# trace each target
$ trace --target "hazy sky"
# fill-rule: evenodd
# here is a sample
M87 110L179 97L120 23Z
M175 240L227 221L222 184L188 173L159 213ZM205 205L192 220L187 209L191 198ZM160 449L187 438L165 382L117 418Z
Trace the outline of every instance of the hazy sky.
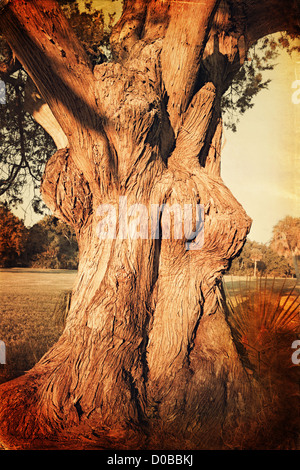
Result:
M224 131L222 162L222 178L253 220L253 223L249 238L264 243L270 240L273 226L282 218L288 215L300 217L300 147L299 143L300 135L300 104L292 103L292 95L296 90L292 88L292 84L300 78L300 55L291 59L287 52L282 52L278 60L278 64L274 71L270 72L271 83L268 90L261 91L255 99L255 106L242 116L236 134L229 131ZM116 19L120 12L120 2L108 0L94 0L94 5L116 13ZM37 217L29 211L24 222L29 225L36 221ZM17 214L22 217L23 212L19 210Z
M255 99L255 106L242 116L236 133L225 131L221 169L223 179L235 196L244 207L253 222L249 238L264 243L270 240L272 228L279 220L287 215L300 218L300 104L293 103L292 97L296 90L292 88L292 84L300 78L300 56L292 58L285 52L281 52L276 69L270 72L271 83L268 90L263 90Z

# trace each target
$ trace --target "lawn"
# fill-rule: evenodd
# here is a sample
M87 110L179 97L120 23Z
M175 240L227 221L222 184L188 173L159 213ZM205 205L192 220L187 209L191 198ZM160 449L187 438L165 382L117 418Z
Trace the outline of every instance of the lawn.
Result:
M0 365L0 383L4 382L21 374L32 367L57 340L62 332L63 324L55 321L54 311L61 301L65 292L71 290L76 276L76 271L21 269L0 269L0 339L6 344L7 365Z
M290 449L300 448L299 425L299 365L292 364L292 342L300 336L300 286L292 279L254 279L225 276L224 288L227 295L228 317L237 346L247 370L261 382L267 394L266 402L263 404L270 435L269 445L277 448ZM76 275L76 271L56 270L16 269L0 269L0 340L5 342L7 354L6 364L0 364L0 384L21 375L32 367L57 340L63 331L63 315L57 315L66 296L71 291ZM268 442L262 442L262 448L268 447ZM261 426L259 418L253 425ZM243 428L234 434L246 432ZM233 447L236 436L233 436Z
M7 362L5 366L0 364L0 383L15 377L30 369L56 341L62 332L63 328L63 321L58 322L55 314L62 302L65 294L71 290L75 280L76 271L62 270L12 268L14 269L0 269L0 339L6 344ZM300 290L299 286L295 287L295 279L257 280L225 276L225 284L227 294L235 308L248 296L250 291L256 291L257 299L267 288L273 291L274 296L280 295L281 304L288 296L292 290L294 295L287 301L291 302L295 296L299 296Z

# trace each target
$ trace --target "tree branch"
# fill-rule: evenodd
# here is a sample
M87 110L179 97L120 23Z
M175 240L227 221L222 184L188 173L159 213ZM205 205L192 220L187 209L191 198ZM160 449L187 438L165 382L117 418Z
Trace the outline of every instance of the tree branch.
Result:
M199 167L199 155L205 144L205 140L213 117L213 113L216 100L216 91L214 86L212 83L208 83L195 94L187 111L182 117L182 124L179 131L175 149L168 161L169 167L184 167L192 172L197 170Z
M114 53L115 58L123 60L127 58L130 53L132 47L140 38L143 30L148 4L150 0L125 0L124 3L122 16L114 28L110 38L110 43Z
M104 167L108 164L109 154L107 139L104 133L100 116L101 112L95 98L95 80L87 56L58 5L54 0L34 0L30 2L23 0L10 0L0 13L0 26L8 43L37 87L68 139L70 146L81 150L73 153L72 158L79 169L84 173L87 180L94 182L96 174L95 165L103 164L103 154L106 159ZM93 144L96 140L98 147L98 162L93 153Z
M241 2L238 0L234 0L231 2L235 5L241 4L244 11L244 21L246 20L245 28L248 48L259 39L267 35L281 31L285 31L294 34L300 34L300 5L298 0L245 0Z
M81 118L78 112L84 104L88 105L91 109L95 109L95 103L92 103L91 97L94 85L93 75L84 51L74 34L59 7L54 1L49 0L45 1L37 0L30 2L11 0L0 14L0 25L10 46L35 83L52 110L54 114L58 114L62 125L71 136L73 132L74 122L70 123L70 113L77 118ZM64 119L67 110L68 119ZM94 118L92 114L90 118L92 122Z
M29 77L26 83L25 92L24 109L32 115L36 122L42 126L45 130L52 138L58 150L69 146L68 140L66 136L58 122L55 118L51 110L39 94L32 81Z
M214 0L198 1L188 0L184 2L179 0L175 0L171 4L169 13L170 17L170 22L163 43L161 58L163 80L169 98L168 107L171 122L176 133L179 127L180 123L178 119L181 114L185 112L193 94L196 82L202 56L208 36L210 25L221 0Z

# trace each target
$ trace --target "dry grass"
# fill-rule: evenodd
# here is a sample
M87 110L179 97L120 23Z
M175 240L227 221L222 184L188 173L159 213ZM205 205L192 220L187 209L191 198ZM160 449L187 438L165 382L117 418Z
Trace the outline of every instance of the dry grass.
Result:
M300 449L299 428L300 409L299 402L299 366L293 365L291 358L293 351L291 347L293 341L299 337L299 290L293 280L241 279L227 279L224 284L228 303L228 318L239 349L245 364L252 372L262 386L265 394L262 408L247 426L237 426L224 440L227 449ZM6 343L7 351L7 366L0 365L0 383L4 382L20 375L32 367L60 336L68 310L71 289L75 279L75 272L54 270L1 269L0 274L0 339Z
M54 270L0 269L0 339L5 342L7 353L7 365L0 365L0 383L7 381L20 375L31 368L56 341L62 333L63 325L59 307L65 297L65 293L71 290L75 277L75 271Z

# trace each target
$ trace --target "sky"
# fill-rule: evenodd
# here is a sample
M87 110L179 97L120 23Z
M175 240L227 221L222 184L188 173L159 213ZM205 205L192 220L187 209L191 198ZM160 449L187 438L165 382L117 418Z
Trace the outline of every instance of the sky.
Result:
M295 101L296 89L291 87L298 80L297 88L300 89L300 55L291 58L284 50L277 60L277 66L270 73L271 82L267 90L261 91L255 99L254 107L241 116L236 133L224 130L221 170L221 175L225 183L245 209L253 221L251 231L248 238L263 243L267 243L271 240L273 226L281 219L288 215L300 218L300 93ZM116 18L120 13L120 2L108 0L94 0L94 6L103 8L106 15L108 10L116 13ZM30 196L29 188L23 208L27 208L25 222L28 226L40 219L30 211L28 203ZM17 212L18 217L24 217L24 212L20 208Z
M242 116L238 125L237 132L225 131L223 139L223 150L221 160L221 175L225 183L245 209L253 221L249 239L264 243L270 241L273 226L281 219L288 215L300 218L300 92L296 97L295 94L300 87L300 55L291 58L284 50L277 60L277 64L274 70L268 73L272 81L267 90L261 91L255 99L255 105ZM291 86L298 80L297 89Z

